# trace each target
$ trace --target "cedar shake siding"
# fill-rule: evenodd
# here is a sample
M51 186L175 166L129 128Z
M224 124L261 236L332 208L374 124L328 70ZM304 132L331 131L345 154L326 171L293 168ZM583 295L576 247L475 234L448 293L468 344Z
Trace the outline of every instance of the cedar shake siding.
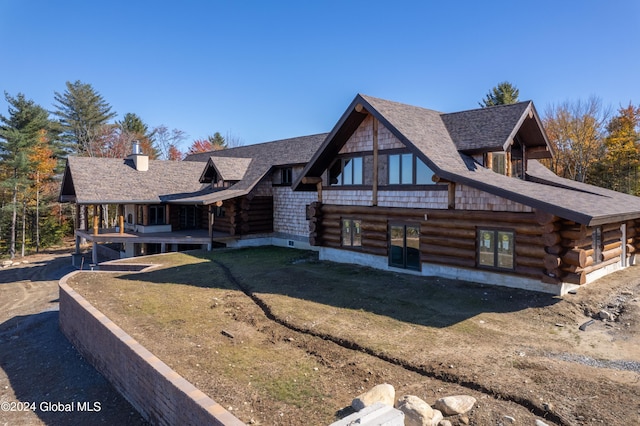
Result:
M317 193L319 199L309 207L309 242L320 249L321 258L425 275L437 275L561 294L576 286L590 282L617 269L634 264L636 251L640 248L640 198L559 178L537 162L554 155L533 104L529 102L446 114L358 94L294 184L297 191Z

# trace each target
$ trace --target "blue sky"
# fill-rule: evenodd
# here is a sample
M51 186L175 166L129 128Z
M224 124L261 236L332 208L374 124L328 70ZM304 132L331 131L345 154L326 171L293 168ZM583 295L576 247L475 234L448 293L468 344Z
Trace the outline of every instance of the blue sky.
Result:
M20 92L52 111L55 91L64 93L66 80L91 84L121 117L132 111L151 127L159 125L180 129L189 135L183 149L193 140L217 132L232 135L247 144L330 131L357 92L446 112L475 108L489 90L505 79L520 88L520 100L532 99L541 115L550 104L596 96L615 109L630 102L640 105L640 4L637 0L521 1L250 1L138 1L0 0L0 89L14 95ZM0 114L7 115L7 103L1 97Z

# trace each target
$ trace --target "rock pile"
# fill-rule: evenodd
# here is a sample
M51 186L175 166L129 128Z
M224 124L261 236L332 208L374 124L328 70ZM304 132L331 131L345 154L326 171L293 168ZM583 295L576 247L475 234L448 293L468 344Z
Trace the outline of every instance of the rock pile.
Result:
M464 414L471 410L476 402L475 398L466 395L448 396L436 400L433 408L419 397L412 395L404 395L395 401L395 390L393 386L389 384L382 384L374 387L368 391L354 398L351 405L354 410L359 411L366 407L370 406L377 403L382 403L396 408L404 413L404 426L441 426L452 425L449 420L444 419L445 416L455 416Z

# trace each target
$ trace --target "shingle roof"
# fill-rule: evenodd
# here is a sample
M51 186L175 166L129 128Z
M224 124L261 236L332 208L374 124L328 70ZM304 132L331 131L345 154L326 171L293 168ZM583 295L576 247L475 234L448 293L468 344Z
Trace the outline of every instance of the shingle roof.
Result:
M126 203L157 203L170 200L179 196L201 193L206 187L198 182L203 167L202 163L188 163L177 161L171 161L149 160L149 171L140 171L136 170L131 160L116 159L111 158L77 157L68 157L60 198L66 200L75 196L75 202L81 204Z
M532 105L530 101L519 103L452 113L442 114L441 118L458 150L462 151L485 150L503 150L517 125L524 113Z
M302 164L306 164L328 134L318 134L314 135L292 138L283 140L243 146L229 149L191 155L185 158L185 162L200 161L210 161L215 166L230 159L251 159L249 164L241 180L223 191L219 190L211 193L182 198L180 202L191 203L211 204L215 202L238 197L249 193L264 177L273 167Z
M164 202L176 204L209 204L219 200L234 198L249 193L258 182L267 174L272 167L307 163L327 134L313 135L190 155L183 161L169 161L149 160L149 171L144 172L136 171L131 160L83 157L69 157L60 196L61 201L74 201L81 204L119 203L155 203ZM209 185L198 182L206 166L203 161L214 166L225 180L239 181L228 188L212 189Z
M229 181L238 181L242 180L253 159L251 158L225 157L217 156L219 157L209 157L206 168L213 167L222 180ZM203 175L207 171L203 171Z
M303 176L319 176L368 113L373 115L403 143L411 149L442 179L460 183L536 208L540 208L561 217L589 225L594 225L640 217L640 198L560 178L556 176L535 160L529 160L528 181L500 175L479 165L464 152L503 150L513 137L524 128L532 146L546 148L548 144L533 104L529 102L473 110L450 114L445 114L435 111L358 94L294 185L298 189L314 190L313 186L302 184Z

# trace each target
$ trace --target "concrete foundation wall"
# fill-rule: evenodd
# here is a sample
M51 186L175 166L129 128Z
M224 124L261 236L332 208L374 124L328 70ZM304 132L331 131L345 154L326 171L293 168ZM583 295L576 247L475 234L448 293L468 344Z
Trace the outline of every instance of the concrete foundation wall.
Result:
M220 425L239 426L244 424L218 404L170 368L122 330L65 283L73 273L64 277L60 283L60 329L76 348L140 413L143 417L155 425Z
M421 271L414 271L389 266L387 257L325 247L320 247L319 254L319 259L333 262L354 264L371 267L376 269L404 273L413 275L432 276L506 287L516 288L553 294L562 295L579 286L564 283L560 285L547 284L535 279L477 269L473 269L433 264L423 262Z

